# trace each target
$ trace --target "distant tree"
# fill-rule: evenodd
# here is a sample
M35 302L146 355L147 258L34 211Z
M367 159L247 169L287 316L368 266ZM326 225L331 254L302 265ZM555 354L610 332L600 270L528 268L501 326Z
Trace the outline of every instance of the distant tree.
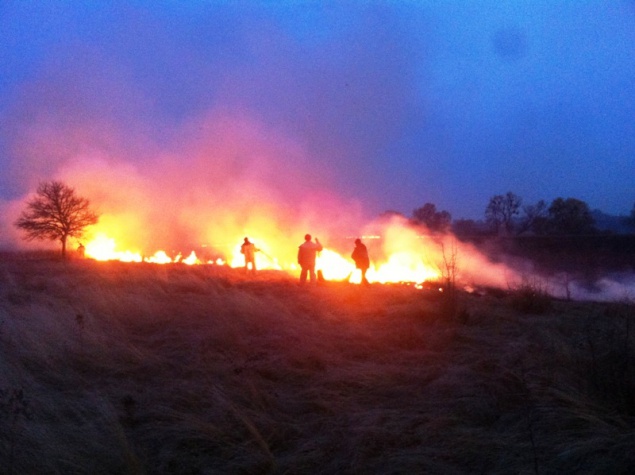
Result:
M451 224L451 214L446 211L437 211L435 204L427 203L421 207L413 210L412 217L415 222L418 223L424 224L429 230L439 232L447 231Z
M90 204L88 200L77 195L74 189L57 180L39 184L34 198L27 202L27 207L21 214L15 225L26 232L25 240L59 240L62 245L62 257L66 257L66 244L69 237L80 238L86 226L94 224L98 221L98 215L90 209Z
M594 220L587 204L583 201L573 198L557 198L550 205L548 211L548 228L550 233L557 234L584 234L596 232Z
M486 230L484 225L482 221L476 221L472 219L458 219L453 222L452 226L452 230L455 235L459 237L464 237L477 236L481 235L486 234Z
M532 231L537 234L544 234L546 230L546 226L548 214L547 203L543 200L539 200L535 205L527 205L522 207L523 214L518 224L518 233L529 231Z
M623 223L627 229L626 230L625 232L627 233L635 229L635 203L632 208L629 215L623 217L622 219Z
M596 230L606 234L628 234L632 228L630 216L611 215L598 209L591 210L591 215L594 221L594 226Z
M503 195L496 195L491 198L486 208L485 213L486 222L491 226L492 230L499 234L503 231L509 234L513 231L514 223L514 217L518 215L520 206L522 202L521 198L510 191Z

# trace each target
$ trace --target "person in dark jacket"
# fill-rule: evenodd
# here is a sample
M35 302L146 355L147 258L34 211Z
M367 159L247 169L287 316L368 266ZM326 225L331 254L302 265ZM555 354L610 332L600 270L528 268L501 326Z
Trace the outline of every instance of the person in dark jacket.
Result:
M315 238L315 242L312 242L312 238L310 234L305 234L305 242L299 246L297 260L301 268L300 283L303 284L306 282L307 274L309 274L311 283L316 283L316 276L315 269L317 252L322 251L323 247L317 238Z
M367 248L362 242L359 238L355 240L355 247L351 256L356 266L361 272L361 284L368 285L369 283L366 277L366 274L370 264Z
M258 250L253 243L249 241L248 237L245 237L242 245L241 246L241 252L244 256L245 262L245 271L248 271L249 265L250 263L252 272L256 273L255 252Z

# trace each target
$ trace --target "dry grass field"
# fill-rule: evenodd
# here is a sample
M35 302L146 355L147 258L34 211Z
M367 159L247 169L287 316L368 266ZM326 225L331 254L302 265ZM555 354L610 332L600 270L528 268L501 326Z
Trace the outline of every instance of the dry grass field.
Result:
M0 468L6 474L306 474L632 473L635 462L635 314L632 302L586 303L551 300L522 291L455 295L455 307L437 289L419 290L409 286L360 286L331 282L304 288L286 274L265 271L253 277L225 267L61 261L40 256L4 255L0 264Z

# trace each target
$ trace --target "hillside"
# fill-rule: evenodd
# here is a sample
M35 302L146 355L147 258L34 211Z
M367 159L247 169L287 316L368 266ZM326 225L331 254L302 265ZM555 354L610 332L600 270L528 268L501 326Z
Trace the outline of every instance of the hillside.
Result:
M459 294L457 317L448 316L444 294L432 287L421 291L408 286L359 286L330 282L314 287L301 287L285 274L264 271L253 277L226 267L61 261L4 254L0 267L0 465L7 474L206 474L219 473L270 474L537 473L629 473L635 464L635 318L634 304L551 301L542 306L521 305L539 297L525 293Z

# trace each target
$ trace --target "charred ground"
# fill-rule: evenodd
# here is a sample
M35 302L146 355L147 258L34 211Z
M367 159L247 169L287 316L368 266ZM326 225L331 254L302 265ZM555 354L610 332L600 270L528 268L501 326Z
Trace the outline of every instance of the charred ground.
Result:
M628 473L634 464L635 422L635 316L630 302L584 303L552 300L537 313L520 311L513 293L457 294L460 312L449 317L443 293L398 285L362 287L337 282L304 289L284 273L263 272L254 277L225 267L107 263L3 255L0 271L0 425L0 459L6 473L383 473L548 473L579 472Z

